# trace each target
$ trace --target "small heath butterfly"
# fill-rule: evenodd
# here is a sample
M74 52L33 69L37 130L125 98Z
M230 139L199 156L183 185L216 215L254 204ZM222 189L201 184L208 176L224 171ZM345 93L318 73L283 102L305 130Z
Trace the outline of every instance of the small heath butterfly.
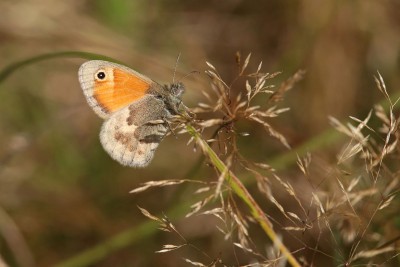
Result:
M79 81L87 101L97 115L105 120L101 128L100 137L101 144L111 157L123 165L133 167L146 167L152 159L156 149L169 130L168 121L171 117L178 114L182 103L181 98L185 86L181 83L173 83L169 85L160 85L147 77L125 66L107 61L93 60L82 64L79 70Z

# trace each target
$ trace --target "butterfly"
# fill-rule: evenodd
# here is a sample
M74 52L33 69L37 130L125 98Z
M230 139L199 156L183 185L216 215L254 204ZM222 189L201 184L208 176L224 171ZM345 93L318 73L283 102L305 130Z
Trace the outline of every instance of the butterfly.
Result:
M80 84L87 101L96 114L105 120L100 130L100 141L106 152L114 159L123 165L133 167L146 167L151 161L158 146L169 130L169 120L174 116L180 114L183 106L181 97L185 89L183 84L179 82L166 85L160 85L149 78L123 65L101 60L92 60L82 64L78 72Z

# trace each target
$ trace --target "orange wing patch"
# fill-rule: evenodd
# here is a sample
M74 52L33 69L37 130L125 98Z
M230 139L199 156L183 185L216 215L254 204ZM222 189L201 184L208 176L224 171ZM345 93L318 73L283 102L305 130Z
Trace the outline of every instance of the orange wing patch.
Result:
M120 69L110 67L104 69L106 77L103 81L95 78L95 81L93 93L93 97L97 100L98 104L109 114L126 106L145 95L150 87L150 83L132 74Z

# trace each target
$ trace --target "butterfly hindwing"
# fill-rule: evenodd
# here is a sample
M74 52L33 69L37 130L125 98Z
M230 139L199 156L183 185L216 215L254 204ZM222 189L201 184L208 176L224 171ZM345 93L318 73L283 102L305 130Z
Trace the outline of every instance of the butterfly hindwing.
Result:
M165 106L164 102L152 95L147 95L123 108L115 113L104 122L100 135L101 142L104 148L110 155L113 158L124 165L134 167L146 167L152 158L156 149L168 131L168 126L164 120L170 115Z

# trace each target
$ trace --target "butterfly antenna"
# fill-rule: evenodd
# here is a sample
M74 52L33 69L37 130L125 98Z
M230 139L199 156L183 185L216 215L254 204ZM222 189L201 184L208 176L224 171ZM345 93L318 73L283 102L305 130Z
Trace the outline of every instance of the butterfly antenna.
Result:
M183 77L179 79L179 81L183 81L185 79L189 76L193 74L200 74L200 71L195 70L193 71L192 71L183 76Z
M179 53L177 58L176 61L173 75L173 79L172 83L175 83L175 79L177 67L181 54L182 53Z

